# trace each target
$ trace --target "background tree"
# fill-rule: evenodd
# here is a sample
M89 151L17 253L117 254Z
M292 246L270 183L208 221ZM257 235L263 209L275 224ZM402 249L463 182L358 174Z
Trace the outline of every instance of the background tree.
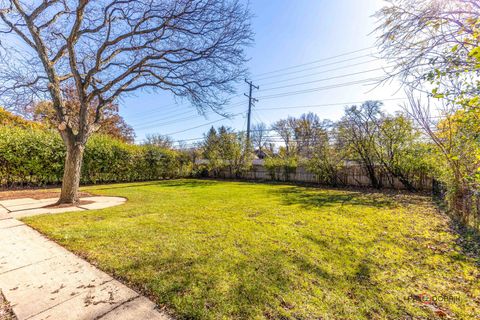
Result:
M373 187L377 188L381 188L381 182L378 177L376 169L376 164L378 160L376 156L375 149L376 137L378 133L378 124L382 114L380 108L383 104L379 101L368 101L359 106L352 106L346 109L344 117L340 121L338 125L339 138L347 150L349 150L354 158L353 160L358 160L365 170L370 180Z
M413 128L413 120L400 113L394 116L386 115L380 120L378 134L375 145L375 149L376 156L379 162L392 178L397 178L405 187L408 191L415 191L414 182L417 173L425 172L425 154L422 154L422 147L419 142L420 133Z
M223 167L228 169L231 175L239 178L241 174L250 167L252 158L251 154L247 145L246 135L240 133L236 133L230 128L222 126L218 130L218 144L220 151L220 157L223 163Z
M238 147L236 138L236 134L232 128L226 127L222 125L218 129L218 138L217 142L219 150L219 156L221 160L221 169L225 168L229 170L230 174L233 174L233 163L238 155L242 155L242 150Z
M292 120L294 119L289 117L288 119L282 119L275 122L272 126L272 130L276 132L284 142L285 150L287 156L293 153L294 149L293 140L294 136L294 132L291 125L294 120Z
M142 89L158 89L170 91L175 95L188 99L198 110L217 109L226 103L223 93L233 93L232 82L243 76L245 58L243 48L251 42L252 35L249 23L250 13L237 1L208 0L126 1L51 0L43 1L1 0L0 13L2 44L1 95L6 105L24 105L33 101L51 100L59 124L58 128L67 149L64 175L59 203L77 202L82 160L87 139L99 128L102 109L122 95ZM75 88L79 110L76 124L68 115L66 103L70 98L65 90L71 87ZM27 49L18 52L11 44L21 41Z
M251 135L251 139L252 145L254 149L259 151L260 152L265 152L267 148L269 139L268 136L268 129L266 124L262 122L258 123L257 123L252 126Z
M252 156L250 152L248 152L247 145L246 135L240 133L236 133L230 128L221 125L216 131L213 126L206 135L202 148L204 157L208 162L207 166L210 172L213 172L214 176L218 177L222 170L228 170L231 175L238 177L251 166Z
M325 124L321 122L317 114L310 112L306 114L302 114L299 118L290 119L290 124L293 130L296 149L298 155L305 158L310 158L313 154L316 147L324 144L328 139L326 131Z
M150 135L146 135L145 143L143 144L149 145L153 145L166 149L172 149L174 144L174 143L173 139L169 136L160 134L148 134Z
M135 133L133 129L119 114L119 106L115 103L108 103L101 111L99 122L99 129L95 132L105 134L125 142L133 143L135 138ZM53 105L50 101L41 101L41 102L34 104L29 112L34 120L46 124L48 127L57 128L60 124L57 119ZM71 126L78 130L78 122L79 108L78 99L74 98L73 99L65 101L65 109L71 122ZM75 89L72 88L68 90L68 95L75 97Z
M324 121L322 125L323 129L322 138L317 140L313 147L313 151L311 157L307 159L306 164L308 170L316 175L320 183L322 183L335 186L342 182L340 179L339 172L344 163L346 153L342 151L345 147L338 143L334 137L338 134L334 124ZM333 130L327 130L327 127L333 127Z
M222 167L221 151L219 145L219 138L216 129L212 126L209 130L205 137L204 141L201 147L203 151L203 155L204 159L208 160L207 167L209 171L213 172L214 176L217 177Z
M96 132L105 134L125 142L134 143L135 139L135 132L132 126L129 125L119 113L119 108L118 104L111 103L109 107L105 107L102 118L104 119L99 122L99 128Z

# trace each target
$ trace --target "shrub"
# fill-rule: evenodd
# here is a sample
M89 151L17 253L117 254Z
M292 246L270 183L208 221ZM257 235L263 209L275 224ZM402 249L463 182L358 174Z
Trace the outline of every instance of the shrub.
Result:
M142 146L129 144L105 135L93 135L86 146L81 179L82 184L112 182L125 182L173 178L190 174L191 166L189 158L179 152L154 146ZM0 187L23 186L40 186L50 184L58 184L62 181L65 153L65 147L59 135L56 131L34 128L28 130L17 127L4 126L0 128Z
M0 129L0 182L2 186L21 185L41 185L58 183L61 179L63 171L63 163L65 155L65 149L62 141L59 135L47 130L34 129L26 130L21 128L5 126Z
M270 175L272 180L282 180L282 176L285 181L288 181L291 173L295 173L298 165L298 160L294 157L270 157L265 159L264 165Z

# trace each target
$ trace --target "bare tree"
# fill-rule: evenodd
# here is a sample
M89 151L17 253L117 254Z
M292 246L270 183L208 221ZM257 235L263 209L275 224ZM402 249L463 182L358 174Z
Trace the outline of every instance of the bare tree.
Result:
M384 169L390 174L391 178L397 178L404 186L408 191L416 191L413 181L416 171L423 163L422 155L416 149L420 149L417 144L418 140L419 132L414 129L412 119L403 114L399 113L393 116L391 115L386 115L381 118L379 122L374 150L377 159Z
M0 33L2 42L0 84L3 103L9 105L25 105L40 99L51 100L59 123L58 128L67 149L64 175L59 203L73 203L78 201L78 191L83 153L88 138L98 129L102 108L123 95L142 89L159 89L169 91L175 95L187 99L201 112L209 108L218 110L227 100L224 95L233 92L232 82L244 76L244 47L252 41L248 10L236 0L167 0L163 1L147 0L126 1L120 0L0 0ZM77 92L79 106L78 123L73 124L67 113L64 90L68 87L74 87Z
M251 140L254 148L261 152L266 148L268 141L268 131L267 126L265 123L261 122L253 125L251 130L252 134Z
M293 119L294 118L289 118L287 119L282 119L275 122L272 126L272 130L276 132L284 142L287 156L292 154L294 146L293 145L294 133L290 124L292 123Z
M480 166L480 162L478 157L480 129L479 125L480 113L477 107L469 111L453 109L449 107L443 107L444 119L435 121L436 118L431 115L431 99L423 100L411 91L407 93L409 101L404 107L436 145L440 155L437 166L440 170L438 177L447 185L447 200L451 209L463 223L467 223L471 215L477 216L480 209L480 201L478 197L479 184L478 173Z
M376 15L380 22L376 31L380 34L378 42L382 49L381 55L389 61L394 67L388 78L397 77L411 89L422 90L434 96L453 99L460 94L468 97L479 93L479 86L474 84L479 74L478 62L480 61L480 52L475 51L480 44L479 31L480 2L476 0L450 0L446 1L432 0L390 0Z
M326 124L321 122L319 116L311 112L306 114L302 114L299 118L296 118L291 121L291 125L293 126L294 135L295 139L296 151L299 155L306 158L310 158L314 152L315 147L324 143L328 140L325 126Z
M383 102L377 101L367 101L360 106L351 106L345 110L345 115L340 121L338 125L338 132L340 143L348 149L352 151L352 155L358 159L369 177L374 188L381 188L381 182L378 177L376 170L376 163L378 159L376 156L375 147L376 139L379 128L378 124L379 120L382 115L380 108Z
M477 196L472 196L478 189L478 160L474 155L478 149L478 136L475 131L478 126L478 110L480 91L480 70L479 66L480 60L480 2L476 0L451 0L447 1L431 0L393 0L376 14L381 22L377 30L381 33L379 40L382 50L382 56L390 61L394 66L394 70L389 76L398 76L407 89L409 103L405 108L435 144L442 157L438 159L443 165L439 166L440 178L447 186L448 201L454 211L458 213L464 221L471 209L470 203ZM441 120L433 120L430 110L431 97L436 98L436 102L441 105ZM426 102L421 100L417 90L428 93Z
M174 143L173 139L169 136L160 134L150 134L152 135L147 135L144 144L147 145L152 145L163 148L168 149L174 148L173 147Z

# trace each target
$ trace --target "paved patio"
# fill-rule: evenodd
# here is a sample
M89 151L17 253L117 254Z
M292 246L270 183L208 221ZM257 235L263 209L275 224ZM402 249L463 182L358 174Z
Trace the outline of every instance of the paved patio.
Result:
M56 199L37 200L29 198L0 201L0 286L5 297L10 303L18 319L126 319L170 319L169 316L156 310L154 303L95 267L39 233L15 218L39 214L51 214L69 211L80 211L104 208L123 203L127 199L112 197L88 197L81 199L94 202L82 206L63 208L43 208L46 205L55 203Z

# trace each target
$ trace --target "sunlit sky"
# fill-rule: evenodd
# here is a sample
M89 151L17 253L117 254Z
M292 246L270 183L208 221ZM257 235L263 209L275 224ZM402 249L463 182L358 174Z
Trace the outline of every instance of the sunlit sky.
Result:
M377 81L368 81L375 84L367 84L365 80L382 76L387 64L379 58L375 45L377 34L372 33L377 23L376 18L371 16L385 4L380 0L251 0L250 7L254 17L252 25L256 41L248 50L250 77L261 89L253 91L258 100L253 109L252 123L263 122L270 124L279 119L312 111L318 114L320 118L335 120L340 118L346 105L367 100L384 100L384 110L391 112L399 109L405 95L396 82L379 86ZM176 100L171 94L164 92L151 93L141 92L123 99L120 103L121 114L135 130L137 142L141 142L147 134L170 134L175 141L184 140L190 144L201 138L211 125L218 126L223 124L239 131L245 130L248 101L242 94L248 90L247 84L242 82L238 84L237 95L226 108L227 113L240 115L227 119L211 112L206 117L198 114L188 101Z

